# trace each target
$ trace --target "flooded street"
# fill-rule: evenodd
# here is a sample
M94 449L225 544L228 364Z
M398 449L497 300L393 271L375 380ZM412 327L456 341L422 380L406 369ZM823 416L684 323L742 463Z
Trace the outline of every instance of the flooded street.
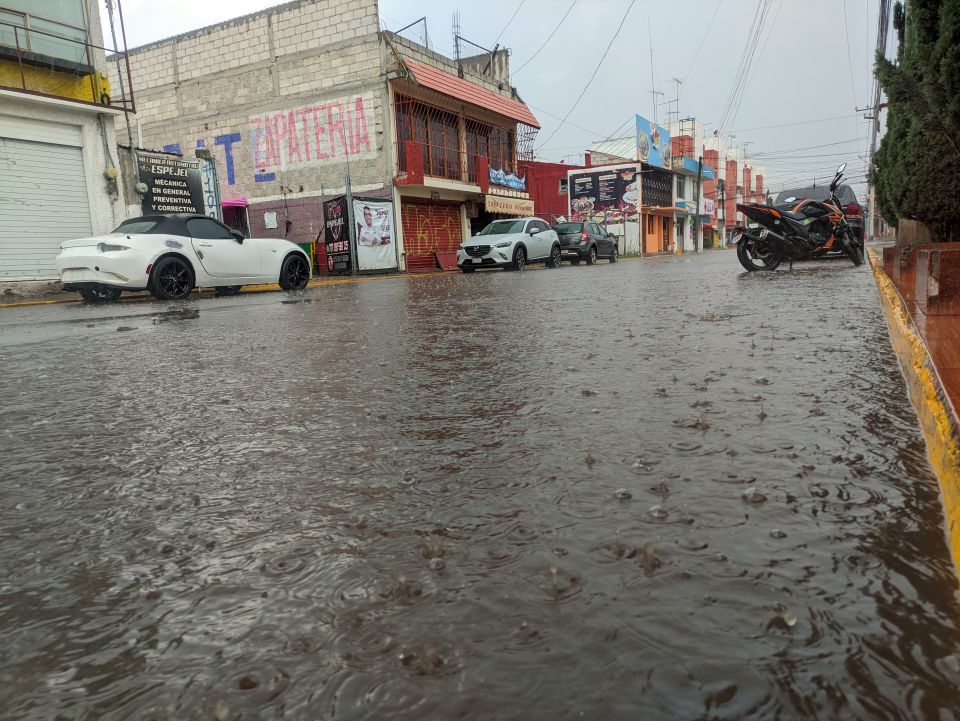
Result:
M529 272L390 279L310 289L304 295L249 294L237 298L6 310L0 316L4 394L0 441L0 716L4 719L798 719L960 719L957 583L946 547L939 495L869 272L843 261L798 265L792 273L746 274L728 251Z

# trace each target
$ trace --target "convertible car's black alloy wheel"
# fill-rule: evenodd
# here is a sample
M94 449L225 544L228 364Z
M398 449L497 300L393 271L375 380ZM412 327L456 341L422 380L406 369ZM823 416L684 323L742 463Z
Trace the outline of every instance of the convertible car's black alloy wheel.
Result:
M283 290L298 290L303 289L307 285L310 275L309 267L308 263L304 257L298 254L291 254L284 261L281 271L279 284Z
M168 257L160 260L153 270L151 286L151 290L154 296L159 299L179 299L186 298L190 293L193 287L193 277L190 269L186 262L179 258L173 257Z

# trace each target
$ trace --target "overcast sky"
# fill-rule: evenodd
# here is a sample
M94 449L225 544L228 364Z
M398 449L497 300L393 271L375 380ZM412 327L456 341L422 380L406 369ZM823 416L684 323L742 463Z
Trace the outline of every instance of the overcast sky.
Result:
M709 134L719 127L738 147L748 142L747 153L767 169L767 186L773 189L827 179L839 162L848 162L848 174L859 192L865 171L869 124L855 108L868 106L879 0L632 0L379 0L381 23L393 31L426 15L431 49L452 56L452 15L458 10L461 35L488 49L498 42L510 50L514 85L543 125L537 140L538 157L576 162L592 140L628 134L626 122L636 113L664 122L673 107L655 107L651 89L662 91L657 103L675 100L679 77L679 115L699 118ZM132 47L277 4L268 0L164 0L123 0L127 38ZM753 48L750 70L738 96L733 93L745 48ZM765 20L756 43L748 42L761 14ZM419 25L403 34L423 41ZM610 48L593 81L589 82L609 43ZM545 38L560 25L551 41L544 45ZM559 120L570 112L567 124Z

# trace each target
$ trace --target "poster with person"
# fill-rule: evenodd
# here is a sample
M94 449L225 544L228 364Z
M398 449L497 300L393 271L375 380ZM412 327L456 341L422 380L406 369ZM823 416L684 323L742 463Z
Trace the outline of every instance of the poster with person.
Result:
M392 202L354 199L354 221L356 229L357 261L359 270L385 270L397 268L396 244L393 229L393 213Z

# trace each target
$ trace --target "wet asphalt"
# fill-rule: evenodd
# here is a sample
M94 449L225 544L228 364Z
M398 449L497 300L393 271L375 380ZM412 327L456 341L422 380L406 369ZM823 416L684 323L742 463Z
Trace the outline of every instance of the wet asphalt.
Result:
M960 717L957 584L945 543L939 494L886 328L870 271L839 259L763 275L743 273L732 250L529 272L406 278L315 288L298 295L260 294L169 303L50 306L0 311L3 396L0 434L0 716L4 719L954 719Z

